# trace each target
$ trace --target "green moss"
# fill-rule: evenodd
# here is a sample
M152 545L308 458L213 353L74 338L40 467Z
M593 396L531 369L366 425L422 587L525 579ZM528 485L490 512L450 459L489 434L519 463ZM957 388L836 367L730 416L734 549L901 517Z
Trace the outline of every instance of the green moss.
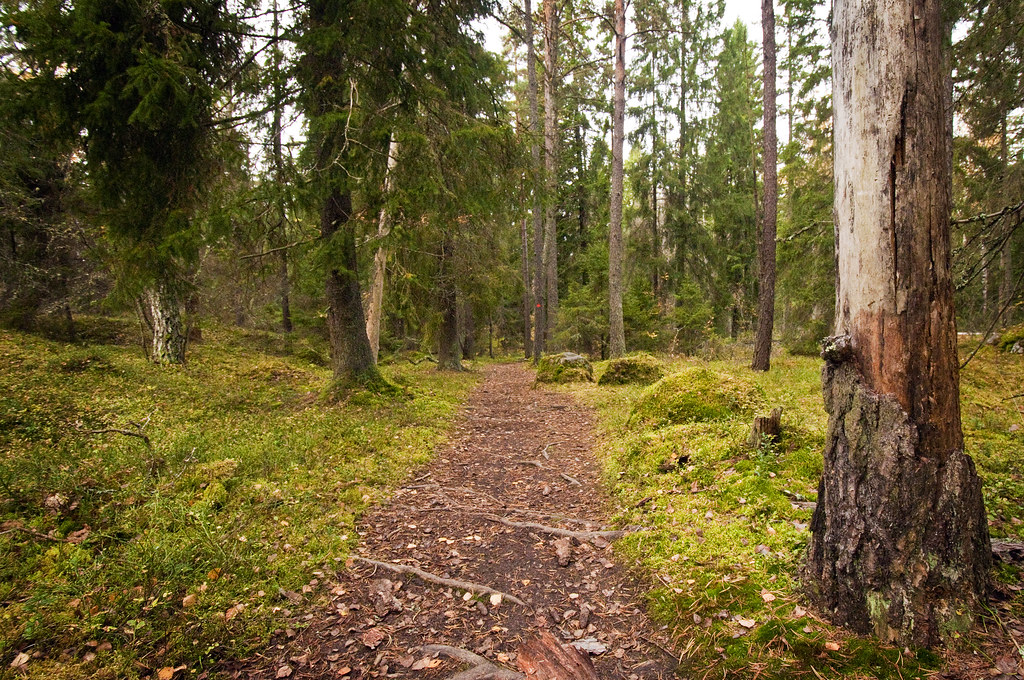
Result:
M598 382L599 385L649 384L655 382L664 376L664 370L660 361L648 354L637 354L610 360L604 372Z
M1002 352L1010 352L1018 354L1024 353L1024 324L1019 324L1005 330L996 341L996 345Z
M706 368L688 368L678 373L665 377L649 387L640 397L632 411L632 419L646 425L657 425L698 421L721 420L750 415L764 403L763 390L746 378L719 372Z
M589 361L580 355L567 352L560 354L543 356L538 363L536 381L542 383L558 383L593 382L593 368Z

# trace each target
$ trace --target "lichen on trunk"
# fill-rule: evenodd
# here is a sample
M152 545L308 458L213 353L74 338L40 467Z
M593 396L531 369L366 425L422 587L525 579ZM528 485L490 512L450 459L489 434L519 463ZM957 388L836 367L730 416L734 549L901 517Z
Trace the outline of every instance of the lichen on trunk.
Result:
M151 285L144 292L144 311L151 335L149 345L149 357L155 363L165 365L177 365L184 364L187 339L187 335L182 318L182 303L180 297L169 283L162 282Z
M827 350L823 376L825 403L830 420L825 452L825 471L820 481L818 501L811 525L812 539L803 576L810 596L833 622L865 634L872 633L884 641L928 646L970 626L986 592L991 557L980 482L971 459L960 450L951 451L943 458L923 455L917 426L895 397L874 392L866 384L850 352Z

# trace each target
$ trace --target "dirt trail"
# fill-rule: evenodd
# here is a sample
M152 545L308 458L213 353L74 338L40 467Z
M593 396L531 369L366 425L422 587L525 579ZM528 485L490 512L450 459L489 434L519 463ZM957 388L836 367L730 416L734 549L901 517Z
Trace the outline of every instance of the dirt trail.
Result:
M526 607L485 595L464 600L464 592L389 571L357 559L320 588L329 588L331 607L307 617L302 632L287 631L267 650L259 667L243 669L239 678L449 678L467 666L444 656L436 657L421 648L436 643L469 650L500 666L515 670L518 646L546 629L561 641L589 647L600 678L673 678L674 659L662 649L668 645L643 613L637 584L615 563L611 547L602 537L567 541L535 527L511 526L495 519L582 531L606 529L601 517L605 508L592 449L592 414L566 395L533 388L533 373L521 364L488 366L484 383L473 392L450 441L440 450L433 464L396 492L390 502L367 515L359 526L360 543L354 555L384 562L414 566L438 576L480 584L523 600Z

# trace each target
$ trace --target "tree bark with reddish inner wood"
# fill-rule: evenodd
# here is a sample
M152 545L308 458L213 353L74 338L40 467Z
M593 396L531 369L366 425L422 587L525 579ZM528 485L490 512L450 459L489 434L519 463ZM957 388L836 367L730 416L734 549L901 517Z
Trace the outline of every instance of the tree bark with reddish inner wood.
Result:
M625 11L624 0L614 0L613 21L615 36L615 57L613 78L612 155L610 198L609 255L609 354L611 358L620 357L625 351L624 325L622 303L622 256L623 242L622 227L623 195L623 153L625 110Z
M951 203L951 128L946 117L948 63L943 47L947 32L942 20L940 0L837 0L833 21L835 140L835 203L838 272L836 335L826 343L823 385L829 424L824 463L804 578L809 596L833 622L901 644L932 645L970 626L987 595L991 552L980 482L970 457L963 454L949 234Z
M757 326L752 363L752 370L769 371L774 320L776 261L777 204L778 200L777 165L776 104L776 69L775 14L772 0L762 0L763 58L764 89L763 122L763 179L764 183L762 221L758 252L759 280Z

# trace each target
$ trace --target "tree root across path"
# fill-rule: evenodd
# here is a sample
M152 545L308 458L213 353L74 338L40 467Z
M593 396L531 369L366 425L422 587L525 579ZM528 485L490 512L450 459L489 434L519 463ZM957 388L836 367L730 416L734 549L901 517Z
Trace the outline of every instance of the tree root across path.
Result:
M414 575L423 580L432 583L461 590L479 595L498 595L503 599L524 607L529 608L527 603L512 595L480 584L453 579L444 578L410 565L385 562L357 556L352 559L399 573Z
M543 533L580 540L592 540L600 538L609 541L615 540L630 532L626 530L575 531L556 527L552 527L532 522L518 522L499 516L487 513L475 513L484 518L510 527L529 529Z
M446 645L431 644L423 647L424 652L432 654L441 654L470 665L471 667L452 676L447 680L520 680L524 678L523 674L500 667L480 656L467 650Z

